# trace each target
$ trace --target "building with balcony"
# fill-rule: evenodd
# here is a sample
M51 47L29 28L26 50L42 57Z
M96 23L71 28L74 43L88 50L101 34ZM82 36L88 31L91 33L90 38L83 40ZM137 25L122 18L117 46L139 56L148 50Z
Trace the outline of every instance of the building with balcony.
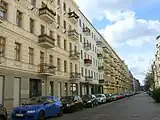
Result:
M92 94L107 92L119 92L130 89L130 83L131 79L129 75L128 69L101 35L78 8L74 0L56 0L52 2L44 0L10 0L0 5L2 12L0 16L0 68L0 103L4 104L9 109L20 104L25 100L31 97L46 95L58 96L59 97L69 95L76 95L74 94L82 95L88 93L94 93ZM119 62L119 65L116 61L116 66L112 65L115 63L114 58ZM117 84L122 86L117 88ZM10 89L7 89L9 85Z

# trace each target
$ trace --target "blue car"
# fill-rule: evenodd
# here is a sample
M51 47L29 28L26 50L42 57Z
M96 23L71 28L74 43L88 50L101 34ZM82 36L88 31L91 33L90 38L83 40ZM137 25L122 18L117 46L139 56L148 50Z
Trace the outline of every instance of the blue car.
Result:
M61 109L63 109L61 101L57 99L52 96L42 96L40 97L35 97L31 98L25 102L22 106L16 107L12 110L12 114L11 116L12 120L43 120L48 117L57 116L62 116L63 114L63 110Z

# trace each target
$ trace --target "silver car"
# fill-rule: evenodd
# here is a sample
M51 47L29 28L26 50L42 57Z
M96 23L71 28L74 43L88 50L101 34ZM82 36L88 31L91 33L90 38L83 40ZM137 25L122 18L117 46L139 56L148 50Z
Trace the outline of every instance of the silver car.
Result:
M106 103L107 99L105 95L106 94L97 94L96 97L99 104Z

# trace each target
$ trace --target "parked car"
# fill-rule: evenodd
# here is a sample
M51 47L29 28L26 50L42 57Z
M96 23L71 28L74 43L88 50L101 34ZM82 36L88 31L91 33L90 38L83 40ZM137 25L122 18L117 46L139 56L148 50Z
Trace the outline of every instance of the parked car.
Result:
M106 98L105 94L96 94L96 98L97 98L99 104L106 103Z
M105 94L106 98L106 101L109 102L113 101L112 95L110 94Z
M23 104L22 106L16 107L13 109L12 114L12 120L18 120L16 119L25 120L43 120L48 117L55 116L62 116L63 112L62 111L62 104L60 100L56 99L52 96L42 96L40 97L35 97L31 98L24 103Z
M63 107L63 111L66 112L73 112L79 109L83 109L84 108L84 104L82 99L80 98L82 97L75 95L77 96L66 96L61 98L61 100Z
M82 98L82 99L84 103L85 107L93 107L97 105L98 105L98 101L95 95L89 94L85 94L87 95L83 95Z
M114 102L115 100L116 102L118 94L112 94L112 98Z
M7 120L7 112L6 108L2 105L0 103L0 120Z

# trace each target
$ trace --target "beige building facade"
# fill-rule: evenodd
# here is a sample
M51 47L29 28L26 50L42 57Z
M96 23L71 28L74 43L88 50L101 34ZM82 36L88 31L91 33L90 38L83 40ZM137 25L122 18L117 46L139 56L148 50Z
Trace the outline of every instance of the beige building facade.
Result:
M115 73L111 66L107 64L104 65L106 59L104 56L104 46L100 45L98 41L104 42L104 39L87 19L79 9L75 2L72 0L12 0L2 0L0 15L0 61L0 103L4 104L9 109L22 103L22 101L34 96L45 95L53 95L58 97L77 94L82 95L88 93L103 93L105 85L104 85L106 77L105 68L112 73L117 74L120 76L119 73ZM130 75L127 76L128 85L124 82L122 83L130 88ZM116 54L111 48L109 48L113 55L120 61L119 57ZM128 70L122 61L120 66L123 66L127 74ZM116 81L112 77L111 81Z

